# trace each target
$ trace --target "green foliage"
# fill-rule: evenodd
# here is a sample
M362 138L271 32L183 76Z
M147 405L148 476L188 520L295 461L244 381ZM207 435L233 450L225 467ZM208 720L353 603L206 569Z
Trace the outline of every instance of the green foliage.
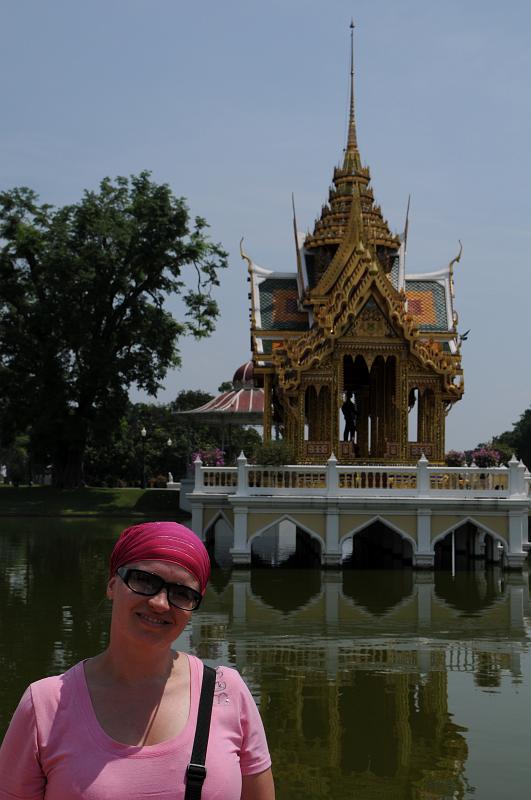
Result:
M16 486L29 481L30 477L30 466L28 450L28 440L27 436L18 436L9 447L0 450L0 464L5 465L7 469L6 481Z
M91 435L88 440L85 458L85 471L87 483L92 486L137 486L141 484L143 460L148 486L156 477L161 483L161 475L166 477L171 471L176 480L184 474L195 440L192 430L192 422L176 415L173 404L165 405L139 403L128 405L125 413L113 431L108 436ZM204 438L209 442L217 438L215 432L203 428L196 433L200 439ZM202 403L207 401L203 398L211 399L211 395L193 392L195 396L200 395ZM146 438L140 435L142 428L146 429Z
M259 444L254 451L254 460L257 464L262 465L281 466L294 463L294 452L292 447L286 440L279 440L267 443Z
M126 412L112 431L101 437L94 432L89 436L85 456L85 472L87 485L96 486L139 486L142 478L142 457L144 462L147 485L165 485L169 471L177 481L186 474L192 463L192 454L198 450L213 451L223 446L225 463L231 464L242 450L250 454L260 439L256 430L233 425L223 432L220 425L201 423L177 412L197 408L212 399L212 395L198 390L183 390L172 403L165 405L139 403L127 405ZM142 439L140 432L144 427L146 431L146 438Z
M500 449L504 448L505 453L510 452L514 452L518 458L522 459L528 468L531 468L531 407L523 412L518 421L514 423L512 431L507 431L497 436L493 440L493 444Z
M102 442L119 427L128 404L128 391L132 384L155 396L168 369L181 363L177 345L180 335L207 336L213 331L218 309L210 290L219 283L218 270L226 266L226 252L206 238L206 220L198 217L192 223L184 199L175 197L168 186L155 184L146 171L130 178L103 179L98 192L86 191L80 202L57 209L39 203L37 195L26 187L0 193L0 436L4 445L18 432L29 430L32 451L40 461L53 463L55 485L79 485L83 479L83 459L88 440ZM177 321L163 306L168 295L180 295L185 309L184 320Z

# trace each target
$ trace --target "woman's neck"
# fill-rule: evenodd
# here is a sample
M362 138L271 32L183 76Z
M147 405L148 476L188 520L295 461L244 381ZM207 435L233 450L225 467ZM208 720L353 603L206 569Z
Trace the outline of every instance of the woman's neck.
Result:
M138 643L133 647L129 647L122 642L119 648L111 643L107 649L94 658L89 660L88 667L93 676L102 682L136 685L144 683L164 683L171 679L177 668L178 663L183 660L182 655L172 650L165 649L158 651L139 652Z

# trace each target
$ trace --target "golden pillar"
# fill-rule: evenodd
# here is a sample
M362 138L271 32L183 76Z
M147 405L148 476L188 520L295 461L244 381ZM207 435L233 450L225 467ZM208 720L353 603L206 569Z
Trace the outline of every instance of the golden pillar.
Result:
M417 394L417 442L424 443L427 441L426 436L426 410L427 412L426 404L425 391L419 388Z
M435 449L434 460L444 461L445 453L445 420L446 418L444 404L441 394L438 392L434 399L434 438L433 438Z
M397 437L400 444L400 460L407 461L409 456L408 449L408 387L407 383L408 369L407 357L402 356L398 359L397 370L397 387L398 391L397 402L397 408L399 424L398 425Z
M370 411L369 404L369 387L362 387L357 393L358 405L357 434L358 438L359 456L366 457L369 455L368 446L368 435L369 415Z
M272 405L271 382L271 375L267 372L264 376L264 385L263 389L264 393L263 431L263 439L264 443L269 443L271 440L272 416Z
M306 456L305 449L305 390L302 385L299 390L298 401L298 410L297 419L294 423L296 447L296 451L299 456L299 463L302 463Z
M337 353L334 353L332 364L332 383L330 393L331 398L329 420L329 437L330 453L338 453L341 438L340 419L340 410L342 403L343 380L342 375L342 366Z

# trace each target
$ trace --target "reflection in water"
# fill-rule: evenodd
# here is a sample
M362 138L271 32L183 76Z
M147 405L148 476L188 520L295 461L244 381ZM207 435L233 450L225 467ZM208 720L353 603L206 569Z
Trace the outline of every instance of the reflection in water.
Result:
M350 597L354 602L363 607L371 614L378 615L383 615L413 593L413 573L411 569L391 570L386 576L385 584L381 586L379 592L374 592L381 572L371 571L356 571L344 570L343 575L343 592L346 597Z
M449 710L448 675L452 672L466 673L478 688L489 690L506 674L517 684L521 679L521 656L529 647L524 616L529 610L528 579L517 575L502 581L500 572L486 577L481 573L461 574L447 584L436 584L433 573L352 571L321 573L320 585L308 581L316 574L308 570L281 572L250 571L233 573L228 591L211 606L208 596L204 614L194 629L191 642L206 658L218 659L220 638L228 643L227 653L244 673L259 703L271 741L279 798L394 798L406 800L464 798L472 789L467 784L467 719L454 719ZM214 637L210 639L214 619L218 622Z
M14 520L2 520L2 534L0 538L0 563L4 566L0 578L0 707L0 727L4 727L9 717L5 697L18 697L29 682L45 675L56 674L77 661L102 649L106 641L109 611L105 598L105 591L108 557L114 539L123 526L120 522L103 525L85 521L81 532L73 523L40 519L22 524Z
M486 698L524 680L528 637L524 615L529 614L529 584L527 576L477 572L450 575L404 571L249 570L215 571L201 610L178 644L213 662L237 666L243 673L261 707L272 751L279 800L340 800L386 798L397 800L439 800L462 798L472 790L467 783L467 765L471 757L468 727L478 722L470 717L470 692ZM122 523L64 523L48 527L40 521L34 530L15 522L0 535L0 557L6 568L0 576L0 599L3 611L0 620L0 716L3 729L25 685L32 679L59 671L104 647L110 611L104 597L108 553ZM449 676L464 677L465 712ZM499 740L500 759L511 759L511 745ZM524 740L528 732L512 729L513 736ZM490 763L485 764L487 786Z
M277 570L252 570L250 577L250 590L253 596L262 600L265 604L286 614L307 604L321 592L321 572L317 570L311 570L305 571L305 580L286 580L285 575Z
M435 571L435 591L438 597L442 598L451 606L467 615L474 615L483 611L500 597L500 582L501 578L499 570L490 569L486 570L481 569L473 573L473 579L466 582L452 578L451 573Z

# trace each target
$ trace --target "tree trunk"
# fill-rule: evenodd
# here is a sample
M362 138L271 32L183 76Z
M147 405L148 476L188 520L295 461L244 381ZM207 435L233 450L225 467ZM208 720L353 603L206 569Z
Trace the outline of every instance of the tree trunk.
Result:
M63 451L58 457L54 457L52 468L52 485L57 488L71 489L84 486L84 472L83 465L84 449L70 447L66 453Z
M57 488L71 489L84 486L84 457L86 445L86 426L84 421L71 417L62 427L61 433L57 437L52 457L52 485Z

